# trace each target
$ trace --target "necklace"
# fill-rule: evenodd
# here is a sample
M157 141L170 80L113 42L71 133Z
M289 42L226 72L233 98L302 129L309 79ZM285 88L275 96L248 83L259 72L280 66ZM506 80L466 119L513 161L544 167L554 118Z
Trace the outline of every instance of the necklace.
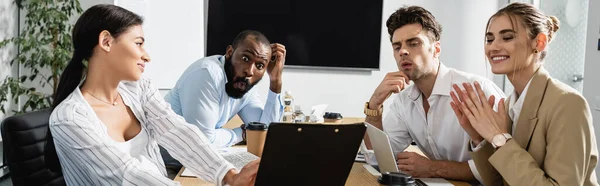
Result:
M117 104L116 100L119 98L120 94L117 94L117 96L113 101L112 103L109 102L101 99L97 97L91 93L87 91L84 92L86 92L96 99L103 102L113 106L116 106Z

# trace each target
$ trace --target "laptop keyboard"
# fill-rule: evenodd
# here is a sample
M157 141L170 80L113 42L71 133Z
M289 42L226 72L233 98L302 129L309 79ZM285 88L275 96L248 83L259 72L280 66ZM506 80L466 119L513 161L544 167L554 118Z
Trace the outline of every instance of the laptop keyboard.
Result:
M254 160L258 159L258 157L251 153L247 152L240 152L236 153L230 154L223 156L225 160L226 160L232 164L239 170L241 170L245 165Z

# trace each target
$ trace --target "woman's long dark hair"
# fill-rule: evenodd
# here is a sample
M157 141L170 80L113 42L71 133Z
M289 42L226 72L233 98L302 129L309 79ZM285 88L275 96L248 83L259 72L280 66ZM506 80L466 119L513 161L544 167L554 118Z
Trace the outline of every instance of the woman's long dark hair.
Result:
M72 33L74 52L70 61L63 71L55 94L53 96L53 109L69 96L80 84L83 79L84 67L83 61L89 59L93 54L94 48L99 44L98 39L101 32L105 30L109 32L112 37L116 38L133 26L140 25L143 23L142 17L130 11L118 6L105 4L100 4L87 9L79 18L74 26ZM45 149L45 161L48 168L53 171L57 172L61 170L59 162L50 129L48 127Z

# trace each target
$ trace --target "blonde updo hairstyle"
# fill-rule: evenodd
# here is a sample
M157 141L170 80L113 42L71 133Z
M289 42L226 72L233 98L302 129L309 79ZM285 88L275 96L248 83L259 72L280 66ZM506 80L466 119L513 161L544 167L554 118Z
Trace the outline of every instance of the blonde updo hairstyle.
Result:
M518 28L516 24L519 23L523 25L527 29L528 33L528 39L532 40L536 38L539 33L543 33L547 35L548 43L550 43L554 37L556 33L560 27L560 21L554 16L548 16L544 15L541 11L530 4L526 3L515 2L510 4L503 8L499 10L493 15L492 15L488 21L486 28L488 28L490 23L490 19L504 15L509 17L513 26L515 30ZM542 61L546 57L547 51L544 50L539 53L538 61Z

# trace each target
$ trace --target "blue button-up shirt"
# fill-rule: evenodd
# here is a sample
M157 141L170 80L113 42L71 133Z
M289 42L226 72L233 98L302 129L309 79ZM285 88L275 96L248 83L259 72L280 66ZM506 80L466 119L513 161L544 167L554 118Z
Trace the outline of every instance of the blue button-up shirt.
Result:
M220 54L202 58L190 65L178 80L174 88L165 96L165 100L170 103L174 112L184 117L187 122L196 125L205 134L215 147L225 147L230 146L242 141L242 131L240 128L230 129L222 128L231 118L237 114L240 116L244 123L253 122L260 122L268 124L280 120L283 113L283 102L280 94L275 93L270 90L267 97L266 104L261 103L259 96L254 87L240 99L235 99L228 96L225 90L225 85L227 81L226 75L224 69L224 59Z

